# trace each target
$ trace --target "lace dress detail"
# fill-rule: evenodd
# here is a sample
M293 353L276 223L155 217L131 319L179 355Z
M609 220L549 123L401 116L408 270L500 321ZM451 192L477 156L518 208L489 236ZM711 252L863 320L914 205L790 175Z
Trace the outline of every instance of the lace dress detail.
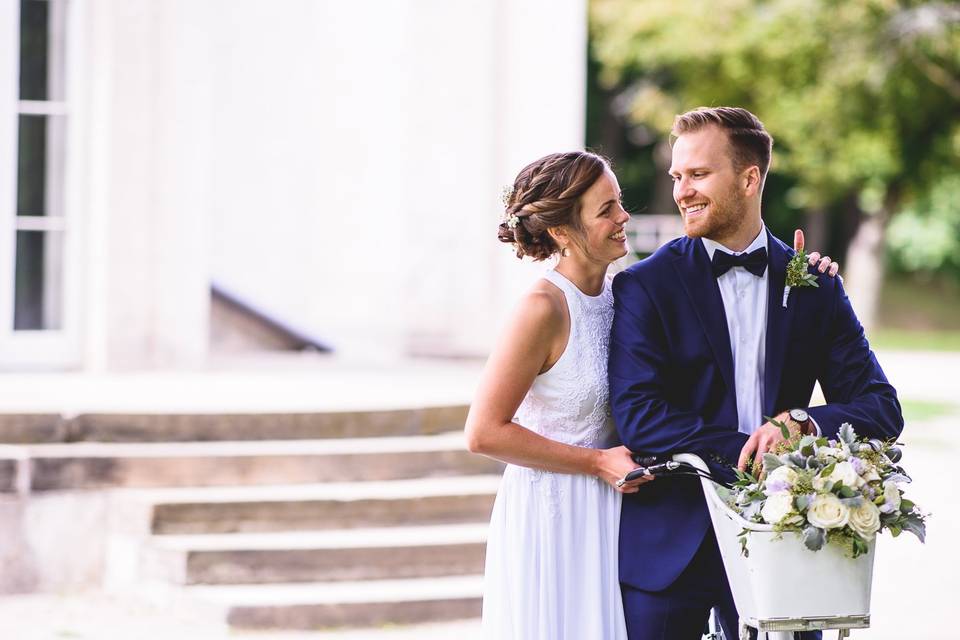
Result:
M592 476L564 474L507 465L495 504L487 547L483 619L484 637L499 640L554 640L590 638L626 639L617 569L620 495L604 482ZM607 356L613 312L611 287L608 280L599 296L587 296L563 276L551 268L543 277L563 291L569 312L570 330L566 348L552 368L537 377L517 411L515 422L550 439L579 446L603 449L617 444L617 435L608 409Z
M603 291L597 296L588 296L555 270L548 270L544 277L563 291L566 297L570 320L570 332L565 351L551 369L537 377L517 412L516 422L545 436L565 443L596 448L606 448L617 439L610 413L607 374L607 361L610 333L613 318L612 293L609 282L605 279Z

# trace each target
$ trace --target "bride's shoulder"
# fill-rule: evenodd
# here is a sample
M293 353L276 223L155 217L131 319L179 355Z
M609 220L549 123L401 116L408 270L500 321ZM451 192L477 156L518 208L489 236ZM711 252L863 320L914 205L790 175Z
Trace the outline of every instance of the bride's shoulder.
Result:
M557 285L545 279L540 279L533 284L520 300L519 311L528 313L543 320L560 319L565 317L567 308L565 294Z
M543 357L545 362L555 349L556 345L566 333L569 321L563 293L553 285L538 282L522 296L505 325L502 342L507 345L512 345L526 357Z

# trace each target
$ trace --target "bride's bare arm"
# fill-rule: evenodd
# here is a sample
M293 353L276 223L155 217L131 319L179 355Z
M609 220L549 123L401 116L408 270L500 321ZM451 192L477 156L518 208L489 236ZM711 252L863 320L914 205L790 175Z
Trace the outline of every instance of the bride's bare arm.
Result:
M470 451L513 464L557 472L594 475L614 486L617 480L636 467L624 447L601 450L569 445L546 438L513 422L513 417L537 375L555 361L563 350L569 332L564 299L542 288L529 293L507 325L486 365L466 422L467 445ZM625 485L619 489L625 492L635 492L643 480Z

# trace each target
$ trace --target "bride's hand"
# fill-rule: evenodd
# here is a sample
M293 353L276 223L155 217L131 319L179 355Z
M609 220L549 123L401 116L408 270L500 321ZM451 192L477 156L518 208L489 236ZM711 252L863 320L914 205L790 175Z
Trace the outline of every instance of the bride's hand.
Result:
M829 256L822 256L818 251L813 251L808 254L808 261L811 266L817 266L817 270L821 273L828 273L830 277L835 277L839 270L839 263L833 262ZM801 251L804 247L804 236L802 230L796 229L794 237L794 247L795 251Z
M624 445L608 449L598 450L597 470L595 475L621 493L634 493L638 491L640 485L653 480L653 476L645 476L618 486L618 482L628 473L639 467L631 458L631 453Z

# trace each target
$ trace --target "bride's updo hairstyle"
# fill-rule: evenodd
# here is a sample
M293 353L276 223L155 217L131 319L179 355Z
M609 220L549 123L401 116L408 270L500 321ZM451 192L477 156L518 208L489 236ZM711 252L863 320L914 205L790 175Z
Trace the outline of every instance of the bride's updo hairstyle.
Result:
M500 241L514 244L518 258L528 256L537 261L543 260L559 252L560 248L547 230L552 227L565 226L577 232L582 231L581 216L581 197L603 174L610 164L605 158L587 151L550 154L528 165L518 174L511 189L504 196L504 221L499 225L498 236Z

